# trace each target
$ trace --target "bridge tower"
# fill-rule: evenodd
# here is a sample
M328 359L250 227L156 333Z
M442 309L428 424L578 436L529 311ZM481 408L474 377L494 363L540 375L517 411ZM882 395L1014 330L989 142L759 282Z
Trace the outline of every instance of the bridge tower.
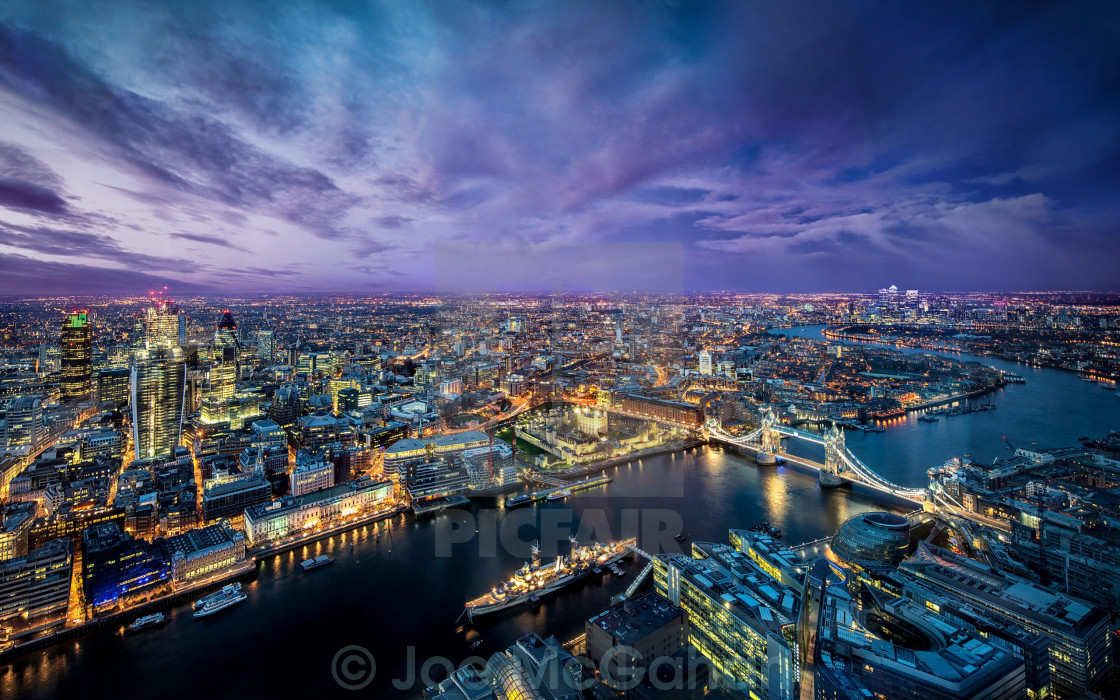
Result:
M842 456L846 448L844 435L840 427L834 424L824 433L825 461L824 468L819 471L819 484L824 487L835 487L840 486L844 483L840 476L844 469L844 464Z
M775 439L776 431L773 429L776 422L776 418L772 408L768 408L762 418L761 425L761 432L760 437L761 441L760 452L768 454L773 454L776 450Z
M760 445L755 461L760 465L772 465L777 463L777 454L781 435L774 429L777 419L772 408L768 408L761 420Z

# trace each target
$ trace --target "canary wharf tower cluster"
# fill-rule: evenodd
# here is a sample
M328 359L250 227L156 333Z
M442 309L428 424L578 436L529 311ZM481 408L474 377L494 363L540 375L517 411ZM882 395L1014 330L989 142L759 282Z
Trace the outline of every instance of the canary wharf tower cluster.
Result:
M1118 698L1120 635L1120 131L1120 12L1114 3L546 2L89 3L0 2L0 698L371 697L452 700Z

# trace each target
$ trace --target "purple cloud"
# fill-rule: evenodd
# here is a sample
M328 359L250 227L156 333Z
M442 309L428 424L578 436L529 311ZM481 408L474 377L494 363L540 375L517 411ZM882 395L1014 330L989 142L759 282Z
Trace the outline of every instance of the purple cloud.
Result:
M378 275L408 289L443 287L448 279L432 262L439 245L502 243L501 256L477 256L471 274L497 278L513 265L532 266L550 248L582 262L572 284L599 278L600 263L618 266L617 286L649 286L642 269L621 265L615 244L674 243L685 288L877 288L889 272L909 287L1111 286L1120 247L1114 228L1120 212L1120 99L1113 70L1120 56L1116 6L1092 2L1074 13L1058 7L953 3L931 7L810 2L621 4L532 2L498 6L486 3L283 6L264 14L252 3L224 1L182 5L61 3L49 19L29 6L14 7L0 22L0 196L4 243L48 265L89 255L113 265L167 270L198 284L235 291L297 289L362 290ZM224 274L229 259L214 247L236 250L253 261Z

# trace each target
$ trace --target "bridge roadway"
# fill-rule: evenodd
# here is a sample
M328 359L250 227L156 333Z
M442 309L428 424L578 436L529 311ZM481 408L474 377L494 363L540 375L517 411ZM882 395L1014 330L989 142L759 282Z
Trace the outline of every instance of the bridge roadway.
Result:
M838 456L847 468L838 475L842 478L897 497L917 503L922 503L925 499L925 489L905 488L892 483L879 475L862 462L850 449L845 448ZM761 437L762 427L744 436L733 436L717 424L710 421L706 428L709 433L718 439L738 446L758 450L751 443ZM823 436L782 425L776 425L771 429L781 434L823 445L825 441ZM796 461L819 471L824 465L796 457ZM787 454L782 455L788 459L793 456Z
M801 465L814 470L821 470L826 466L819 462L785 452L777 452L774 454L788 462ZM760 447L753 444L746 444L732 443L739 447L745 449L754 454L760 453Z

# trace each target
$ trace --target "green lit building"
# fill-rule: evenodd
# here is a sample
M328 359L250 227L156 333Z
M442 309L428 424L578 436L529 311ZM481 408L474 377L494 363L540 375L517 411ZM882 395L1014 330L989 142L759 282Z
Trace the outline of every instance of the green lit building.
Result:
M86 311L71 311L62 323L61 344L61 397L63 401L74 402L88 400L91 396L92 364L92 327Z

